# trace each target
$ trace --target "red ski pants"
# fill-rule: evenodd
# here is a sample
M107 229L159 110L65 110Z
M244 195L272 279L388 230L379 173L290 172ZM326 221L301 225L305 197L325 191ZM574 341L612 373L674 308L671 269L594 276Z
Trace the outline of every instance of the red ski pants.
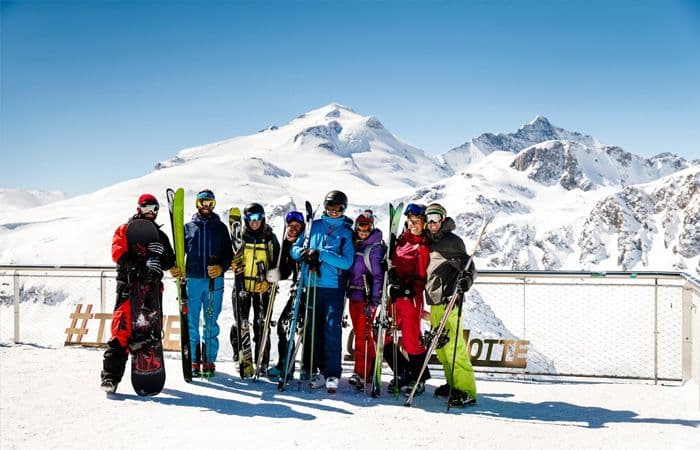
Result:
M390 304L389 315L393 316L395 313L395 321L397 328L401 335L399 341L399 345L410 355L418 355L426 352L426 348L421 342L421 324L422 304L417 306L412 298L403 297L396 299L393 303L393 308ZM392 333L388 332L386 342L390 342L392 338Z
M377 308L376 306L370 306L370 318L365 313L365 308L367 304L363 301L349 301L349 310L353 326L354 338L354 373L358 374L365 380L367 380L373 369L375 361L375 344L372 326Z

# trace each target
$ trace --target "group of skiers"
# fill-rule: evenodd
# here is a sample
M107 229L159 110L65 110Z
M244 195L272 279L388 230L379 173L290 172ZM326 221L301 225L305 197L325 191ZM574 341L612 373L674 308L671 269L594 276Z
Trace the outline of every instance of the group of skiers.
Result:
M425 365L429 342L421 332L421 320L428 316L423 303L430 305L430 324L434 329L443 318L446 304L454 296L462 296L472 285L476 272L462 240L454 234L455 224L441 204L408 204L403 212L407 222L397 237L384 235L376 226L373 211L367 210L353 220L345 215L349 200L343 192L335 190L325 195L321 217L312 221L308 231L302 212L291 211L286 214L284 235L281 245L266 219L263 205L251 202L243 211L244 225L240 250L234 256L230 232L214 211L216 200L212 190L203 190L196 195L197 212L185 227L185 274L174 263L174 253L166 235L160 231L160 242L149 245L145 268L135 268L123 233L128 224L118 227L113 239L112 254L117 266L117 297L112 325L112 336L104 356L102 375L103 389L113 392L123 375L127 357L130 328L128 288L129 273L138 270L152 271L161 280L163 270L169 270L172 277L185 277L189 311L188 320L193 376L211 376L215 374L220 332L218 317L222 308L225 271L231 269L244 281L238 294L240 320L248 318L253 308L253 336L255 360L260 362L255 375L288 381L294 372L294 357L289 362L285 357L295 342L289 339L295 300L299 294L305 298L294 322L301 331L301 377L314 389L324 387L330 392L336 392L342 370L342 325L346 298L354 332L354 368L347 382L361 391L372 382L376 342L374 330L380 305L384 306L389 318L383 354L394 375L388 387L389 393L421 395L430 374ZM437 355L444 368L447 384L436 388L434 395L448 397L450 407L475 404L477 396L474 374L458 319L458 308L451 308L441 337L436 335ZM269 338L262 342L265 327L271 324L264 317L271 299L272 288L281 280L291 278L293 288L277 322L279 361L269 366ZM157 199L148 193L138 198L137 214L130 218L155 221L159 206ZM232 336L232 344L241 345Z

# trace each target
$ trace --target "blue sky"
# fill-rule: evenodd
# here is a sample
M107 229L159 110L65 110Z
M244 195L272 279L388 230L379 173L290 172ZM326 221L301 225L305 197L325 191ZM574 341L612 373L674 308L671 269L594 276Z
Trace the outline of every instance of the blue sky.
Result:
M225 2L221 1L2 1L0 13L0 158L3 167L0 188L62 190L73 196L148 173L156 162L170 158L180 149L254 132L272 124L284 124L301 113L335 101L366 115L375 115L395 134L432 154L441 153L484 132L511 132L541 113L555 125L586 133L645 157L667 150L692 159L700 156L700 0L575 1L284 1Z

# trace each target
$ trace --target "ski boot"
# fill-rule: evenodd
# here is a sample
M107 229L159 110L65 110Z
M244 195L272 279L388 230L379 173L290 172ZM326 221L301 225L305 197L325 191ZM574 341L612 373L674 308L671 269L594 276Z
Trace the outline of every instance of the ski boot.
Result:
M460 391L456 389L452 389L452 393L448 400L448 405L451 407L464 407L471 406L476 404L476 399L472 398L468 393Z
M109 394L112 394L116 392L117 387L118 383L108 379L106 379L101 381L101 389L105 392Z
M353 373L348 380L348 383L352 386L353 386L358 390L363 390L364 388L364 381L358 374L354 373Z
M414 396L418 396L424 393L425 389L425 383L423 382L411 382L404 388L403 392L405 397L410 397L410 395L414 387L415 385L416 387Z
M334 393L336 392L338 387L339 381L337 377L330 377L325 381L325 385L328 393Z
M210 378L214 376L215 374L215 364L213 363L208 363L208 362L203 364L202 373L202 377L206 378Z
M193 378L202 376L201 375L201 367L200 363L195 363L192 363L192 376Z

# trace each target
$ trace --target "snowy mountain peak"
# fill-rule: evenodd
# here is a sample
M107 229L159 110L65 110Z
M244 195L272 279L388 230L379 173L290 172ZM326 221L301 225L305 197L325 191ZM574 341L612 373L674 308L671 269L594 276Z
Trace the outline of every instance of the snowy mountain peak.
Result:
M563 140L575 142L591 147L596 145L593 137L554 126L547 118L541 115L537 115L534 120L522 126L514 133L485 133L458 147L452 149L442 155L440 159L450 166L454 172L458 172L465 169L468 165L479 160L496 151L505 151L513 153L517 153L524 149L544 142L556 140Z
M547 118L541 115L537 115L533 121L526 125L524 125L520 128L521 130L527 127L537 130L552 130L553 126L552 125Z

